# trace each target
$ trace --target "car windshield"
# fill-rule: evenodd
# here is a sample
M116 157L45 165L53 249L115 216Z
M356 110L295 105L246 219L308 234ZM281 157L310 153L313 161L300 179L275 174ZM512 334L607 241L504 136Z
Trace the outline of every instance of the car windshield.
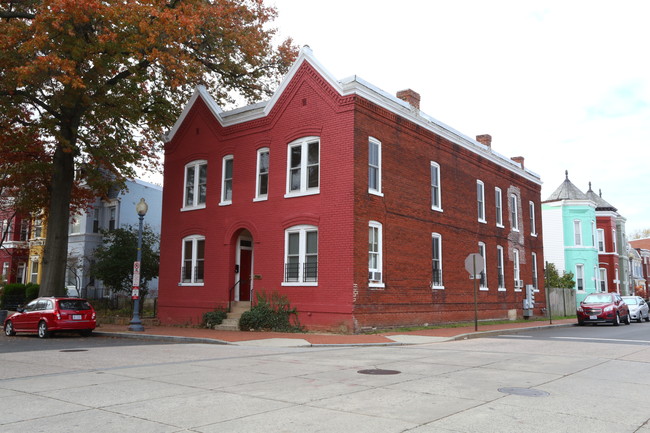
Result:
M637 305L638 303L638 302L637 298L627 298L623 297L624 302L629 305Z
M605 294L595 294L597 295L592 294L592 295L587 296L583 302L586 303L607 303L612 302L612 299L611 295Z
M91 308L87 301L83 300L60 300L59 303L59 308L62 310L90 310Z

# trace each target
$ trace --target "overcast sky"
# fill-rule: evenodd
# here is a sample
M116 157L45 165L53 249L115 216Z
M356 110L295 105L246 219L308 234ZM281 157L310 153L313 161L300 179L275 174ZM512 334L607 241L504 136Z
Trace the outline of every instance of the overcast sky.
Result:
M267 4L276 5L279 15L275 23L282 36L291 36L298 45L309 45L318 61L338 80L355 75L392 94L409 87L421 94L421 111L473 138L480 134L491 134L493 150L507 156L524 156L526 167L541 175L543 201L563 182L566 169L571 181L585 193L589 183L626 218L628 235L650 225L650 1L573 1L353 0L267 0Z

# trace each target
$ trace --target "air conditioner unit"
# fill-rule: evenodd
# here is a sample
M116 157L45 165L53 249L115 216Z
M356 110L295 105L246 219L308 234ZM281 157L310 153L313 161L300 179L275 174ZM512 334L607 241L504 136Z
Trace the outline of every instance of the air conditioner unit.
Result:
M381 281L381 276L382 278L381 272L377 271L369 271L369 280L372 281Z

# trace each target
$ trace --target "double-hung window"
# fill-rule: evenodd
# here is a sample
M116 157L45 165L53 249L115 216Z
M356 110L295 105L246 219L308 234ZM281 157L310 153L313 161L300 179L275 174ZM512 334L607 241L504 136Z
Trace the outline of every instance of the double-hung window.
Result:
M369 137L369 161L368 184L368 191L373 194L382 195L381 184L381 163L382 159L381 150L381 142L373 137Z
M487 280L486 253L486 248L485 243L479 241L478 246L478 252L482 258L483 264L483 271L481 271L479 281L481 290L487 290L488 288Z
M519 231L518 216L519 213L518 210L519 201L517 195L513 193L510 196L510 208L511 226L513 231Z
M203 160L198 160L190 163L185 166L184 193L183 209L200 208L204 208L206 201L207 179L207 161Z
M607 292L607 269L605 268L599 268L599 275L600 291L603 292Z
M369 221L369 264L368 268L369 272L369 285L372 287L383 287L383 277L382 270L383 266L382 241L382 227L381 223L374 221Z
M318 280L318 228L314 226L304 225L290 227L285 232L285 276L283 285L316 285Z
M574 245L577 246L581 246L583 245L582 238L582 225L580 220L574 220Z
M617 242L617 236L616 231L614 228L612 231L612 236L613 252L618 253Z
M262 148L257 151L257 167L256 190L255 200L264 200L268 198L269 165L269 161L270 153L269 148Z
M532 283L534 290L538 291L539 290L538 281L538 275L537 258L537 254L533 251L531 255L532 257L532 261L531 265L532 269Z
M287 191L287 196L293 196L309 194L315 194L319 192L319 179L320 173L319 166L320 155L319 146L320 142L318 137L309 137L297 140L289 144L288 149Z
M233 155L228 155L223 158L222 167L222 187L221 200L220 205L227 205L232 203L233 185L233 172L234 160Z
M35 284L38 282L39 268L39 264L38 260L34 260L31 262L30 277L30 282Z
M485 217L485 194L483 181L477 180L477 195L478 217L478 222L486 222Z
M597 229L598 247L598 251L601 252L605 252L605 247L604 230L602 229Z
M529 207L530 225L531 235L533 236L537 236L535 218L535 206L533 202L529 200Z
M181 280L181 284L186 285L196 284L199 285L203 284L204 280L205 239L204 237L195 235L184 238L183 240Z
M443 281L442 266L442 238L440 234L436 233L432 233L432 289L444 289Z
M584 265L582 264L576 264L576 275L575 273L576 280L576 284L577 290L585 290L584 277Z
M498 290L505 290L505 286L504 263L504 255L502 246L497 246L497 268L498 286Z
M441 189L440 166L435 162L431 161L430 165L431 183L431 205L433 210L442 211L441 204Z
M520 257L518 249L514 249L513 252L513 265L514 273L515 291L521 291L523 287L522 281L520 278Z
M495 188L495 197L496 219L496 223L497 227L503 227L503 223L502 200L502 192L500 188L496 187Z

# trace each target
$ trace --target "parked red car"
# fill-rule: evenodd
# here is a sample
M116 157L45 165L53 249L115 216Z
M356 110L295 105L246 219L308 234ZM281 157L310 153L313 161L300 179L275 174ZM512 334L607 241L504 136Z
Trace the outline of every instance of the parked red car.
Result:
M12 336L19 332L37 333L40 338L45 338L58 331L70 331L79 332L84 336L89 336L96 327L96 313L93 307L84 299L77 298L47 297L41 297L30 302L23 308L19 308L17 313L10 315L4 322L4 331L7 336Z
M628 325L631 323L630 313L628 307L619 294L615 293L594 293L588 295L580 304L577 310L578 325L583 325L586 323L611 323L616 327L622 322Z

